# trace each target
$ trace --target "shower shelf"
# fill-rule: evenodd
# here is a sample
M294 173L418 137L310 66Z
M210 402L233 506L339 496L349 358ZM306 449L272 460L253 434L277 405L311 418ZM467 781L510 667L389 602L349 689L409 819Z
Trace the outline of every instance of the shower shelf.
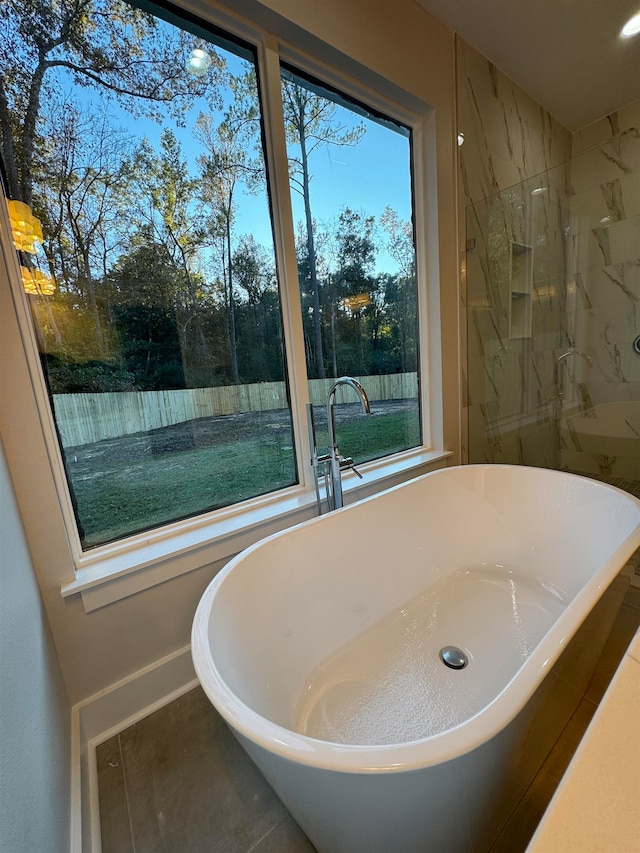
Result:
M533 251L530 245L512 241L510 251L510 269L509 286L510 290L509 309L509 339L526 339L531 337L531 314L533 263Z

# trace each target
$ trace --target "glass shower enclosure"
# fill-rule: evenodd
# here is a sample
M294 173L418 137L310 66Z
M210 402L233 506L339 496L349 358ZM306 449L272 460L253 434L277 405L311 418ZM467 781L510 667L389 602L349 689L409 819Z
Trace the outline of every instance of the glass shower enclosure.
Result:
M595 148L562 165L468 207L466 214L466 306L468 461L525 464L567 470L609 482L640 497L640 139L637 152L618 139L618 150Z

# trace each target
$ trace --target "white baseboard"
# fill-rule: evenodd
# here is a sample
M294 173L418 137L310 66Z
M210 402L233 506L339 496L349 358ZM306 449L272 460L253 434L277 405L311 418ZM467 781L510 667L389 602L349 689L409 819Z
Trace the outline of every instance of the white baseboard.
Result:
M82 755L80 725L80 717L77 705L71 708L71 721L70 725L71 751L70 832L70 853L82 853L83 848L82 843L82 775L81 771L82 763Z
M72 707L72 798L71 821L71 853L101 853L97 768L95 752L97 746L197 686L198 682L192 662L189 644Z

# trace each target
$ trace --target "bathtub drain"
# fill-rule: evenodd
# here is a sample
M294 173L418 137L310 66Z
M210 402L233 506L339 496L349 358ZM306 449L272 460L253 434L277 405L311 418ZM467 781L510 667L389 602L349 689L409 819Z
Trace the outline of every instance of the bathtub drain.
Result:
M461 669L467 666L468 662L468 657L460 648L451 645L443 647L440 651L440 657L445 665L453 669Z

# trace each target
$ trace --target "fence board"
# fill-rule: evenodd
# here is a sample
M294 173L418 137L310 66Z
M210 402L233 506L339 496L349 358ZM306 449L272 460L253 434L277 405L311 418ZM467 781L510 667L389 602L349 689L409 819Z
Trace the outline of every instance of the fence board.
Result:
M78 446L130 434L152 430L199 418L279 409L287 407L285 382L274 382L210 388L136 392L115 392L53 395L56 419L63 445L67 447ZM363 385L371 402L417 397L417 373L356 377ZM309 381L310 400L316 405L324 405L334 379ZM351 390L341 392L337 402L357 401Z

